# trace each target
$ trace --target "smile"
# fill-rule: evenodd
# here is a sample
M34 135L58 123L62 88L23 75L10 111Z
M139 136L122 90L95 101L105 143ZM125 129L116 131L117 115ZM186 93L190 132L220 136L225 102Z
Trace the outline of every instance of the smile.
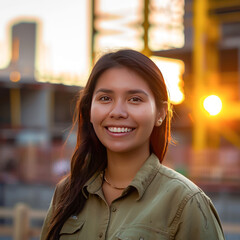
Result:
M119 127L107 127L108 131L112 132L113 133L127 133L133 131L133 128Z

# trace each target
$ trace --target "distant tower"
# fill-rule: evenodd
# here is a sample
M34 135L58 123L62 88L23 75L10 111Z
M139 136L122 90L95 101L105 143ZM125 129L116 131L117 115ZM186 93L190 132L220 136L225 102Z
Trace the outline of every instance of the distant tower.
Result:
M3 78L7 80L11 79L13 81L17 81L21 80L21 82L28 82L35 81L34 73L35 71L36 44L36 29L37 25L33 22L21 22L13 25L12 30L12 55L10 63L8 67L4 69L0 70L0 78L4 77Z

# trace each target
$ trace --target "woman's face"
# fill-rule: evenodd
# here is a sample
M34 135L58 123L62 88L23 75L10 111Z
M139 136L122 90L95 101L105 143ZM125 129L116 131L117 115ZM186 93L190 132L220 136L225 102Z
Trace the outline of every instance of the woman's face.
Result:
M150 138L154 125L157 125L157 121L160 117L155 102L154 96L147 83L138 75L134 72L126 68L122 67L123 68L113 68L106 71L99 77L93 94L91 106L91 122L97 136L101 142L106 148L108 152L121 153L125 153L144 149L149 152Z

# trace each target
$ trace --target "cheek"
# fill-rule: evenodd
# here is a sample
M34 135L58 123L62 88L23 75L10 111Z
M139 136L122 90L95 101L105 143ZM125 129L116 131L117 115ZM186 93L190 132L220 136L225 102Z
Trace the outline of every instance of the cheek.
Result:
M92 104L90 114L90 120L92 124L100 123L103 117L104 113L104 109L95 104Z
M154 105L149 105L147 106L136 113L137 116L140 121L149 125L155 124L156 118L156 109Z

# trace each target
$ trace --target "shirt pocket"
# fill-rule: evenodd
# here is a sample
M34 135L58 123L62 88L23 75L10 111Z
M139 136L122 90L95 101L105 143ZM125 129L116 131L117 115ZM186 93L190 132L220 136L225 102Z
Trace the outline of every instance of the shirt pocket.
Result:
M72 216L65 222L60 232L60 239L58 240L77 240L79 237L80 232L84 225L85 221L83 220L77 219L77 217L73 216Z
M138 225L136 226L131 226L123 229L118 232L115 237L114 240L155 240L165 240L169 239L168 236L167 232L150 227L143 225Z

